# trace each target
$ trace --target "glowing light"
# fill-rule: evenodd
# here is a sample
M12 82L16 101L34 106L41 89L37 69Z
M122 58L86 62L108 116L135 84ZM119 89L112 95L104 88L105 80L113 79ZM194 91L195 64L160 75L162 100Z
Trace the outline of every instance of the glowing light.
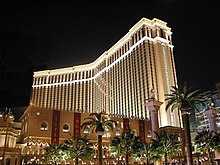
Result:
M95 75L93 77L79 80L75 80L66 82L52 83L34 85L31 87L44 87L60 85L64 85L69 84L82 82L91 81L95 79L103 73L105 72L121 61L121 60L130 54L133 50L135 48L144 41L147 40L149 40L153 42L161 41L162 42L168 43L169 41L165 39L159 37L153 38L147 37L149 36L145 36L136 43L132 46L131 47L131 48L120 57L108 66L104 68L99 72ZM107 56L106 58L103 59L106 60ZM67 73L66 71L65 73Z

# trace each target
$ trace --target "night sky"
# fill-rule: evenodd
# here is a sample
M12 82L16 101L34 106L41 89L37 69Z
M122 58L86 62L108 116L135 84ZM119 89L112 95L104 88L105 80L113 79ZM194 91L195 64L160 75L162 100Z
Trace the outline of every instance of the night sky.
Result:
M0 4L0 107L5 106L28 106L30 97L33 71L66 67L82 64L86 64L92 62L112 46L128 32L131 27L144 17L150 19L157 18L167 22L168 27L172 28L173 36L174 54L178 80L180 83L186 81L191 84L196 88L200 88L205 91L215 89L215 83L220 82L219 65L220 34L219 25L220 19L219 14L220 8L216 0L204 1L193 1L188 3L182 0L160 0L112 1L94 1L90 0L68 1L49 1L32 0L28 1L8 1Z

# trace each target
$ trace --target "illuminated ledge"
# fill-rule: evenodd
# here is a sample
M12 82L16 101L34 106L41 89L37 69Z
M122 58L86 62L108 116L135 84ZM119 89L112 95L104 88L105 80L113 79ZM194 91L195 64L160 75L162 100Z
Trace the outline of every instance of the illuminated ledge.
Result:
M70 73L76 71L90 70L94 68L100 64L100 62L101 62L120 48L124 43L129 41L132 35L140 28L144 25L145 25L152 28L161 27L167 30L169 34L173 34L171 32L171 28L167 27L167 23L156 18L150 20L146 18L142 18L139 22L134 25L124 37L123 37L107 51L106 51L93 62L88 64L69 67L59 69L47 70L34 72L34 77L41 76L52 75L66 73ZM146 38L154 42L163 41L161 42L169 43L169 41L165 39L158 37L152 38L144 36L145 40ZM174 46L170 45L168 46L172 47Z

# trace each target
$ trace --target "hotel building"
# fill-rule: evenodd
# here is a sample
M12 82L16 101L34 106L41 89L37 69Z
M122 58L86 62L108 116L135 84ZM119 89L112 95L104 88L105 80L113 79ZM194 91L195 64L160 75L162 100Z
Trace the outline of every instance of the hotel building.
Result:
M167 27L167 23L155 18L151 20L143 18L130 29L127 34L108 50L106 51L93 62L89 64L58 69L34 72L31 100L29 106L21 117L22 125L21 135L25 145L22 151L24 155L41 155L43 151L42 147L53 141L52 139L58 137L59 142L68 137L67 131L74 134L75 125L74 120L74 114L80 114L81 124L84 117L93 112L104 112L119 123L119 127L116 132L123 128L123 118L130 119L130 125L139 135L138 124L136 121L143 120L145 125L145 132L149 131L151 127L149 110L146 106L146 100L153 96L157 100L163 102L158 111L158 117L159 127L171 126L175 127L179 127L179 117L177 111L165 110L166 103L164 95L168 93L173 85L177 83L173 49L171 28ZM105 136L107 137L114 136L113 133ZM55 127L59 128L57 132L53 129ZM153 95L151 92L152 88L154 91Z
M194 118L194 122L191 121L191 124L193 124L196 126L191 125L191 128L195 128L190 131L199 132L203 130L209 130L211 131L210 125L210 121L206 114L205 115L205 111L210 108L210 104L212 108L217 110L216 117L215 115L215 120L217 128L216 132L220 132L220 99L218 89L217 90L211 91L209 91L202 93L203 97L204 97L208 98L206 102L205 103L204 101L205 105L201 105L197 106L198 111L191 115L194 115L192 119L193 120ZM216 88L217 86L219 84L216 84Z

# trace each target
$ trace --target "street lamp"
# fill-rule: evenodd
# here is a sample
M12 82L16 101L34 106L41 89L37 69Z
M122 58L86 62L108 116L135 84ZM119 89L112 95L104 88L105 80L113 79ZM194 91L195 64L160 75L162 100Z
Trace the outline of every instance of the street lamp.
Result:
M4 113L0 115L0 120L3 124L3 126L6 122L6 129L5 138L3 152L1 165L4 165L5 154L7 146L7 139L8 133L8 129L10 125L10 123L12 124L14 120L14 116L12 115L11 110L10 108L6 108L5 111L6 112L2 112Z

